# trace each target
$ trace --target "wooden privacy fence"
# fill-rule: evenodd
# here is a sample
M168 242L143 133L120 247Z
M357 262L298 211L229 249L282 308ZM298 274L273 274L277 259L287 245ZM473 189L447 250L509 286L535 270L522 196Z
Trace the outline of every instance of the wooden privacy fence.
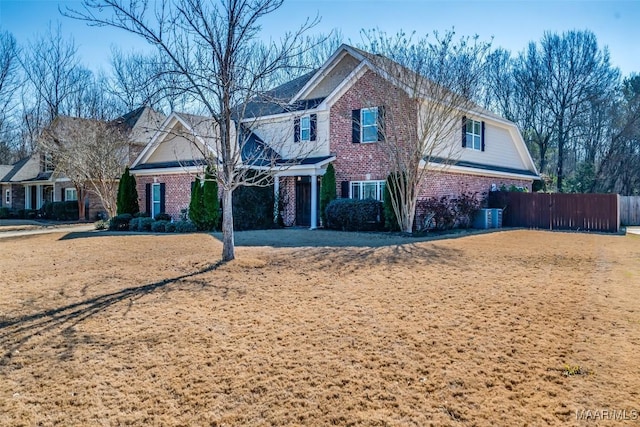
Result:
M620 216L621 224L626 225L640 225L640 196L620 196Z
M557 194L510 192L492 192L489 199L490 207L497 208L504 208L503 215L503 225L507 227L523 227L556 230L576 230L610 232L619 232L620 219L619 212L619 196L615 194Z

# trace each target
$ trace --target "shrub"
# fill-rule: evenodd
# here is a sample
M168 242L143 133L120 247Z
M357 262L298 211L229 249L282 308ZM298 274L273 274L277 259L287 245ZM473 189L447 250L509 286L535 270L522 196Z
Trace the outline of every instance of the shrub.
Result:
M385 184L383 200L385 224L385 228L390 231L396 231L400 230L399 222L395 211L393 207L392 196L398 202L402 199L399 192L402 188L406 189L407 185L406 178L406 174L402 173L399 177L397 173L391 173L387 178ZM397 183L404 179L404 184L400 186Z
M136 218L134 217L129 223L129 231L139 231L139 222L140 218Z
M168 221L170 222L172 218L171 215L170 215L166 213L160 213L155 216L155 220L158 221Z
M267 229L275 227L273 215L274 209L274 191L273 186L267 186L263 187L255 186L243 186L238 188L233 192L234 229L238 230Z
M8 219L10 215L10 211L9 208L5 207L0 207L0 219Z
M349 199L335 199L326 208L328 227L334 229L346 231L368 231L381 229L383 224L382 203L376 200L370 199L363 200Z
M181 221L174 223L176 232L181 233L192 233L196 231L197 231L197 229L195 225L190 221Z
M322 180L320 192L320 212L322 224L326 226L327 220L326 209L330 202L336 199L337 195L336 188L336 182L335 169L332 163L330 163L327 168Z
M140 219L139 217L138 231L151 231L152 229L152 224L156 221L152 218L146 217L141 217Z
M202 183L197 176L195 180L192 185L191 197L189 207L189 213L188 215L191 222L196 225L197 229L202 229L203 227L204 216L203 193Z
M218 185L212 172L207 171L204 182L202 194L203 202L203 229L207 231L212 231L218 229L220 225L221 216L220 207L220 202L218 196Z
M95 230L107 230L109 227L109 221L105 220L100 220L94 223Z
M452 229L455 225L456 219L455 206L454 208L455 201L447 196L443 196L440 198L430 198L418 201L418 210L427 214L433 214L433 221L434 219L436 229L443 230Z
M170 221L162 220L155 220L151 225L151 231L154 232L165 232L166 230L166 225L170 223Z
M471 225L476 212L480 209L481 202L477 199L477 193L468 193L464 192L455 201L454 211L455 209L455 221L460 228L469 228Z
M170 233L176 232L176 223L172 222L168 222L165 226L165 232Z
M40 215L42 218L60 221L73 221L78 220L79 216L78 211L78 205L77 201L65 201L63 202L48 202L44 204L40 210Z
M109 230L118 231L125 231L129 230L129 224L132 219L132 214L120 214L122 215L117 215L111 218L109 222Z
M135 177L130 174L128 166L126 168L120 180L117 195L117 214L122 214L127 213L134 215L139 212L138 195L136 185Z

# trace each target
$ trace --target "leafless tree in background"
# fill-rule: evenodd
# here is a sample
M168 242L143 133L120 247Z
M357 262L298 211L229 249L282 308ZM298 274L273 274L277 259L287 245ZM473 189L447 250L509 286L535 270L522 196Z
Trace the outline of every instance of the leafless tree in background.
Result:
M55 169L55 173L70 179L77 191L79 212L80 219L84 217L84 201L87 191L94 193L100 200L109 216L115 215L116 211L117 191L118 187L117 182L129 160L130 144L126 130L113 122L64 116L59 116L43 131L39 141L41 151L51 155Z

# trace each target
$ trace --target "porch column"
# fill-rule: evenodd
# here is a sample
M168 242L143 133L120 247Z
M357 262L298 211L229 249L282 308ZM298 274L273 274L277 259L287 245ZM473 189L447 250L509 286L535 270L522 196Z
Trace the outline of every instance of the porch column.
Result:
M311 224L310 229L316 229L318 224L317 223L318 219L317 218L317 199L318 195L317 180L317 176L315 173L311 175L311 219Z
M43 189L42 185L38 185L36 186L37 190L37 196L36 205L35 209L40 209L42 205L43 195Z
M279 206L279 176L275 175L274 178L274 209L273 216L274 224L278 224Z

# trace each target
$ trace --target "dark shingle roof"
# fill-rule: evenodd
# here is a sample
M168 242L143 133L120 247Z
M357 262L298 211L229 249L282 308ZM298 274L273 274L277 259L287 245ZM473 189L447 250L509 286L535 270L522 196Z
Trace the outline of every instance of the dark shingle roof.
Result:
M313 99L291 104L289 102L293 97L315 74L318 70L314 70L306 74L281 85L266 92L254 98L247 103L244 109L244 118L251 118L307 109L314 108L324 100L324 98ZM242 107L236 107L237 115L243 115Z
M156 169L177 168L181 167L204 166L208 163L203 159L195 159L191 160L175 161L166 162L146 163L138 165L130 169L133 171L140 170Z
M26 157L18 161L13 164L11 169L4 177L0 177L0 182L9 182L24 165L29 161L30 157Z
M539 176L535 173L529 170L497 166L493 165L489 165L473 162L457 160L458 161L453 161L437 157L433 157L424 159L434 163L447 164L454 166L474 168L477 169L491 171L516 174L528 176L534 179L539 179Z

